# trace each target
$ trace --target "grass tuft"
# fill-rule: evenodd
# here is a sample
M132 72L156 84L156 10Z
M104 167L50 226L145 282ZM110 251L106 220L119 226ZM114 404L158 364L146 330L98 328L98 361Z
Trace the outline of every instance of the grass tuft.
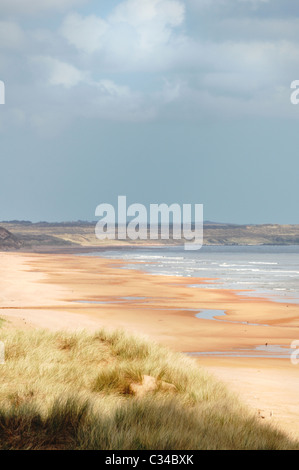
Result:
M0 339L5 345L5 364L1 365L0 386L0 449L76 449L131 450L138 449L161 450L228 449L299 449L299 444L267 423L262 422L219 382L198 366L193 359L171 351L143 338L129 335L122 331L109 332L102 330L94 334L38 331L19 331L2 329ZM138 397L130 394L130 384L141 383L144 374L176 386L176 394L169 393L161 387Z

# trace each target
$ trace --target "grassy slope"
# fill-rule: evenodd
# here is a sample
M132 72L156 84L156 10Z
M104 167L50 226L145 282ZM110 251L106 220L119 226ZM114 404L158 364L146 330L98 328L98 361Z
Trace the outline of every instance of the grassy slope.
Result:
M282 433L261 422L231 395L222 384L216 381L190 359L139 337L133 337L121 332L109 333L102 331L92 335L83 333L73 334L32 331L23 332L10 329L2 329L0 338L5 344L5 364L1 365L0 386L0 449L148 449L152 450L239 449L278 449L299 448L299 444L291 441ZM176 385L177 391L164 391L159 389L140 398L135 397L129 393L129 383L140 382L143 373Z

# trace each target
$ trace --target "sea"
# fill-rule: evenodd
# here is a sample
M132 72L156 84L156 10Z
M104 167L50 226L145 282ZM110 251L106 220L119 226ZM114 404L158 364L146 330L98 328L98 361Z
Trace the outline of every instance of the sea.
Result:
M123 269L134 269L143 270L152 275L191 277L189 288L207 289L231 289L241 296L265 298L269 300L291 304L299 304L299 246L284 246L260 245L258 246L205 246L196 251L186 251L183 246L124 247L108 249L100 253L91 253L91 255L124 260L126 263ZM276 344L262 344L253 349L241 349L226 351L206 351L187 353L191 355L204 356L230 356L237 357L282 358L290 360L294 351L293 347L288 348L284 345ZM207 310L200 310L194 316L215 321L227 321L225 311ZM204 283L200 283L200 278L209 279ZM248 326L252 324L245 322ZM195 278L199 279L198 284Z
M123 259L126 263L125 269L136 269L136 262L140 262L137 268L154 275L173 276L178 276L210 279L206 284L196 284L193 279L189 287L216 289L222 288L237 290L242 295L266 298L278 302L299 303L299 246L258 245L260 246L203 246L200 250L192 251L184 250L184 246L125 247L101 252L100 256L117 259ZM98 252L91 255L99 256Z

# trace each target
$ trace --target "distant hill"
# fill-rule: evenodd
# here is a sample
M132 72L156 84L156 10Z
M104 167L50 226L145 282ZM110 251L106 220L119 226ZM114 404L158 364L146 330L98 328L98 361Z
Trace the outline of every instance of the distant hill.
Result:
M0 227L0 251L12 251L21 248L22 244L18 238L14 236L11 232L6 229L2 227Z
M116 240L98 240L95 235L96 222L79 221L73 222L51 223L46 222L32 223L27 221L0 222L0 250L12 250L20 248L24 251L45 252L70 252L85 249L101 248L109 246L123 246L132 244L132 240L118 240L116 235ZM299 245L299 225L280 225L276 224L246 225L229 224L204 221L204 245L220 245L224 246L243 245ZM170 240L150 240L149 235L147 240L136 240L133 245L164 244L181 245L185 238L178 240L172 238L172 227L170 227Z

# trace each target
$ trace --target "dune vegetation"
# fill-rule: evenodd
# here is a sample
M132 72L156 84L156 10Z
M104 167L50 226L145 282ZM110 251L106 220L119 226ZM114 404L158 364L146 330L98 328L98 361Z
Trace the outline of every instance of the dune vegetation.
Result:
M1 328L0 340L5 343L5 363L0 366L0 449L44 449L161 450L232 449L299 449L299 443L294 441L278 430L263 422L243 405L223 385L198 366L195 360L178 353L173 352L145 338L129 335L123 331L109 332L102 330L93 334L82 332L76 333L54 332L35 330L19 331L12 328Z

